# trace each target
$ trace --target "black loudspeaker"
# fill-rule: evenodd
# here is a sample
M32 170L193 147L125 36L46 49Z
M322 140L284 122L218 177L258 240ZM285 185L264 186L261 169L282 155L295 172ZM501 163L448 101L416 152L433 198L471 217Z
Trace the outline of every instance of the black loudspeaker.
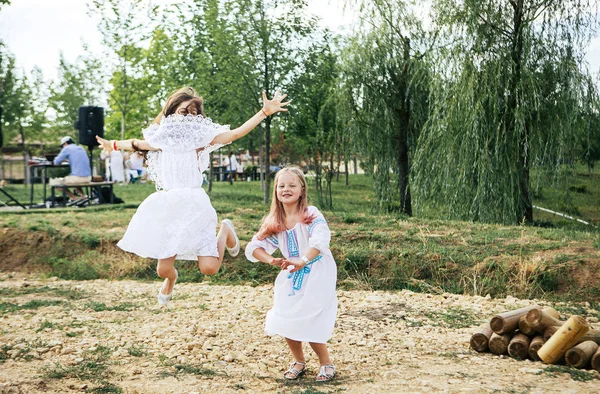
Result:
M78 130L79 144L89 146L98 146L95 136L104 137L104 110L102 107L88 106L79 107L79 117L74 127Z

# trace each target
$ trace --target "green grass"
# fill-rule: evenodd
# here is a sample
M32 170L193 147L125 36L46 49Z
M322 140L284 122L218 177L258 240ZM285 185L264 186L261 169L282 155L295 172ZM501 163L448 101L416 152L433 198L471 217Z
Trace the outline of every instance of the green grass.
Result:
M331 249L338 265L339 287L347 289L407 289L437 293L450 292L504 297L509 294L524 298L560 299L562 293L572 301L600 298L600 283L581 283L574 273L578 270L597 271L600 246L600 230L553 216L535 216L545 222L545 226L512 226L440 220L430 212L419 218L373 212L373 187L369 177L352 175L349 186L333 182L333 210L322 210L332 231ZM129 278L151 280L156 278L156 260L135 257L121 251L114 245L122 236L138 204L155 190L151 183L115 187L115 194L125 200L127 204L89 207L82 209L43 209L0 213L0 226L5 229L4 235L0 234L0 242L6 241L9 256L19 251L25 260L48 276L77 280ZM259 182L239 182L232 184L216 182L210 196L220 219L232 218L244 246L259 229L261 219L268 209L262 202L263 195ZM208 281L212 283L257 285L272 282L279 271L275 267L248 261L241 255L233 259L227 256L219 273L210 277L203 276L192 263L177 263L181 282ZM570 200L587 219L594 220L600 215L600 168L591 174L575 174ZM551 187L537 191L535 203L555 210L560 206L550 204L556 197ZM7 191L26 195L29 190L20 185L8 185ZM313 202L317 201L314 184L310 184L308 192Z
M543 369L543 371L539 374L543 373L548 375L552 377L558 377L558 374L564 373L569 374L572 379L576 381L580 381L584 382L593 380L598 379L594 371L587 371L566 366L560 365L551 365Z
M65 366L59 363L49 366L43 367L43 378L56 379L73 378L86 381L99 382L104 385L105 381L111 374L109 368L110 349L103 346L99 346L93 351L87 351L82 354L83 360L75 365L71 366Z
M33 300L23 304L8 303L6 302L0 303L0 312L4 314L5 313L9 313L17 311L26 310L34 310L43 307L50 306L54 306L63 304L63 301L57 300Z

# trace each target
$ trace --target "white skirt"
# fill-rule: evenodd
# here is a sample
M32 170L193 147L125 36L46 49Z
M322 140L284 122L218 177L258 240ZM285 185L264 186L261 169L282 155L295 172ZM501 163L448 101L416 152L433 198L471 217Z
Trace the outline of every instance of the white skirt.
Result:
M275 281L274 294L274 307L267 312L265 327L266 335L279 335L296 341L318 343L325 343L331 338L335 323L337 312L337 299L336 294L337 268L331 255L324 254L322 259L312 265L309 272L304 275L301 288L297 290L293 289L292 279L288 278L289 273L285 271L280 272Z
M125 234L117 246L124 250L146 258L164 259L176 256L176 260L197 260L197 256L211 256L218 257L216 234L217 216L208 196L202 188L182 188L165 191L159 191L152 194L139 206L130 223Z

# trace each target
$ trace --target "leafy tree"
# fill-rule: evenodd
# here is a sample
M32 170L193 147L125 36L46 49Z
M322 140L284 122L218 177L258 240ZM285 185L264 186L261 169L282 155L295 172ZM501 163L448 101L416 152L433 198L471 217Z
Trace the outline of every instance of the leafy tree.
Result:
M320 198L325 205L332 206L331 195L331 176L335 170L333 162L336 153L342 150L340 135L343 131L337 125L337 114L336 85L339 79L337 62L338 56L332 48L332 38L328 32L323 32L323 36L319 39L313 39L313 44L305 51L302 64L298 68L289 89L290 96L294 98L294 104L290 111L289 131L284 134L287 142L285 145L286 155L290 161L297 162L304 159L315 172L315 184ZM326 167L326 181L327 193L324 197L322 187L323 165L328 159L330 164Z
M440 51L436 63L439 78L435 81L431 98L432 113L420 139L414 167L414 182L423 206L427 201L447 208L451 217L482 221L515 223L533 220L531 168L554 168L556 173L570 159L568 145L582 132L580 101L586 97L583 93L583 75L580 69L582 52L596 23L593 1L465 0L438 0L435 4L437 12L437 24L443 28L443 37L449 48Z
M83 49L85 53L77 58L73 63L69 63L61 52L59 60L58 73L58 79L50 89L49 105L55 114L54 118L50 123L50 131L55 136L73 132L74 124L78 118L78 110L80 106L91 105L100 105L104 99L105 77L101 60L90 53L88 47L84 45Z
M408 215L412 214L411 194L409 185L410 153L414 148L418 134L428 115L427 99L429 72L424 57L433 41L424 30L420 20L406 2L399 0L393 1L376 0L352 2L359 4L363 17L362 28L349 42L343 56L344 84L352 89L347 96L355 110L357 146L361 149L366 170L373 176L378 207L385 210L398 210Z
M301 50L305 41L310 40L316 21L306 17L307 0L287 0L283 1L267 0L228 0L223 2L224 8L231 16L227 26L232 41L219 43L218 51L227 54L237 53L239 56L233 56L216 65L234 80L242 82L242 91L229 93L247 98L245 107L257 112L260 107L260 92L265 91L270 98L275 91L288 85L292 78L293 73L301 62ZM278 118L268 117L264 122L263 159L261 163L265 171L264 202L268 204L270 197L271 135L273 122Z
M140 94L143 90L140 84L141 64L144 60L142 44L149 36L156 24L157 7L153 7L143 0L94 0L90 6L90 13L100 16L99 29L103 36L103 41L106 46L113 51L112 55L116 56L116 65L109 83L112 85L109 102L112 111L109 115L106 122L110 129L121 129L121 140L127 136L139 136L139 128L132 126L127 126L129 122L139 126L139 111L144 108L143 103L144 97ZM116 127L119 122L121 127ZM137 122L133 119L138 118ZM149 116L145 114L141 116Z

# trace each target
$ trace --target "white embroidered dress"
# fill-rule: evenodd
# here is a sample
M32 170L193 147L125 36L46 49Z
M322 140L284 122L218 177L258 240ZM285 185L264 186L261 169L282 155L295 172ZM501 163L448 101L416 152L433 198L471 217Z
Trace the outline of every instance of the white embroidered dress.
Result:
M331 338L337 314L337 300L336 295L337 267L329 247L331 235L328 225L320 211L315 206L308 207L310 214L314 215L314 220L309 224L298 223L291 229L261 240L255 235L250 243L246 246L245 255L252 262L259 261L251 255L258 247L272 255L278 248L285 258L301 258L310 247L318 249L321 253L301 270L292 274L282 270L275 279L273 308L267 312L265 330L267 335L279 335L296 341L320 343L325 343Z
M185 115L172 115L162 119L161 124L154 124L143 131L144 139L153 147L161 150L148 152L148 177L156 183L156 191L144 200L133 217L124 236L118 245L121 249L144 257L160 259L176 256L177 260L197 260L198 256L218 256L216 237L217 216L208 196L202 188L203 180L202 173L209 167L209 153L223 145L209 145L218 134L228 131L229 127L216 124L209 119L201 116Z

